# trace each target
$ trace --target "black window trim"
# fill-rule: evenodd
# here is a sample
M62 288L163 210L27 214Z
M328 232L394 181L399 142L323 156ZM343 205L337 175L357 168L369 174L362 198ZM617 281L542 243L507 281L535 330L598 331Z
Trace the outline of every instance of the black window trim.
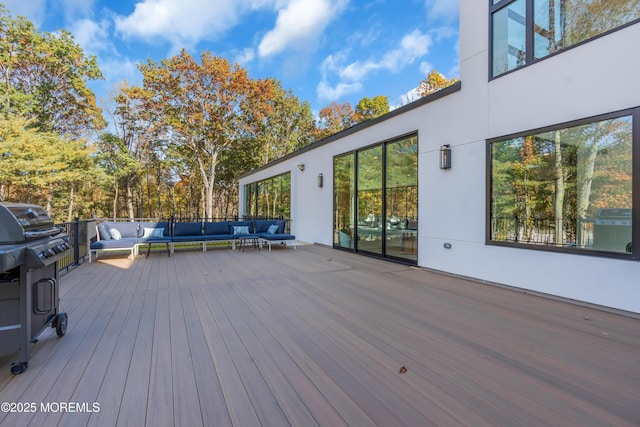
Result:
M584 118L520 132L492 138L486 140L486 175L485 238L485 245L550 252L554 252L609 258L639 261L640 257L640 106L636 107ZM625 116L632 116L632 204L632 253L626 253L592 250L546 245L536 245L516 242L496 241L491 239L492 159L492 144L498 142L531 135L588 124L600 121L618 118Z
M525 9L526 9L525 48L526 52L524 65L517 67L494 76L493 73L493 14L503 8L518 0L504 0L496 4L491 4L493 0L488 0L490 5L489 10L489 50L488 73L490 81L523 69L567 51L624 29L630 26L640 23L640 18L634 20L620 26L581 41L565 48L560 49L541 58L534 59L534 24L533 20L534 8L534 0L525 0L526 4Z
M244 204L244 216L257 216L258 210L258 187L260 183L287 175L287 174L292 175L292 171L284 171L284 172L262 179L255 181L250 182L243 185L244 189L243 206ZM252 211L246 205L246 201L247 187L252 186L256 187L252 190L253 195L253 207L255 211L255 215L247 214L247 211ZM289 190L291 191L291 187Z
M418 158L420 153L419 146L419 133L417 129L409 132L370 144L337 154L332 157L333 190L332 199L332 218L335 213L335 159L353 154L354 162L354 191L357 196L358 186L357 174L359 166L358 163L358 153L380 146L382 147L382 183L383 193L386 194L386 187L387 145L407 139L415 137L418 148ZM332 237L332 247L335 249L373 258L385 260L401 264L413 266L418 265L418 257L414 260L394 256L386 254L386 240L383 236L382 246L382 253L380 254L358 249L357 231L353 249L337 246ZM386 212L386 197L382 197L383 212ZM333 236L335 224L333 217L331 234ZM419 182L419 167L417 171ZM357 208L353 214L357 215ZM418 201L420 197L418 188ZM383 228L383 235L385 232Z

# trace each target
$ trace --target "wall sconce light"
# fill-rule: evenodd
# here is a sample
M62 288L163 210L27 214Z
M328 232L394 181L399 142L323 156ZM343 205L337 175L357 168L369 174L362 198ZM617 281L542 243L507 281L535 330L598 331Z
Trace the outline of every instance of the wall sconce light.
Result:
M297 167L301 172L304 171L305 167L305 164L303 163L301 163L297 165Z
M451 149L449 144L447 144L440 147L440 169L447 169L451 168L451 158L452 154Z
M323 186L323 174L321 173L319 173L317 177L317 186L320 188L324 187Z

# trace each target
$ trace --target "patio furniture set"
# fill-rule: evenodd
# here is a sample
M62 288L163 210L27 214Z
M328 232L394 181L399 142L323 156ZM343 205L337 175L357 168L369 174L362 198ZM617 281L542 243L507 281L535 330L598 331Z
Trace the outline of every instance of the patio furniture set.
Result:
M286 221L279 219L256 219L241 221L223 221L211 222L207 221L189 222L164 221L158 222L143 222L139 221L125 222L117 222L105 221L97 224L97 240L90 245L89 262L97 258L100 252L129 250L132 257L138 255L140 246L147 245L147 258L152 244L166 244L168 257L173 252L176 244L199 244L205 252L209 242L229 242L235 251L237 243L242 250L248 246L260 248L267 244L270 252L273 244L291 245L296 249L296 240L294 235L286 233Z

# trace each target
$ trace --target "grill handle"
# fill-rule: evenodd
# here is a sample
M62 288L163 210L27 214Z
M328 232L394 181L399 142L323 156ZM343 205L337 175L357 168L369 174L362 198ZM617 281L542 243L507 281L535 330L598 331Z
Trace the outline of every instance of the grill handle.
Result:
M42 230L30 231L24 231L25 238L29 240L47 237L54 236L62 232L64 230L60 227L54 227Z

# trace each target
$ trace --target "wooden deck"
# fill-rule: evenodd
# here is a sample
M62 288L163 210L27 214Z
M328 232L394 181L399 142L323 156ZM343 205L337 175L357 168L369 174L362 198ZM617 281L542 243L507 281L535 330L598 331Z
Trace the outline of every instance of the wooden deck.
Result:
M44 332L34 347L28 370L13 377L8 368L17 355L0 356L0 401L35 405L36 413L0 413L0 426L228 426L342 426L489 426L640 426L640 320L346 253L319 246L301 246L295 251L288 249L234 251L227 249L176 252L170 259L164 251L133 260L108 255L91 264L85 264L62 277L61 306L69 315L68 333L58 340L53 329ZM66 402L76 403L75 412L63 411Z

